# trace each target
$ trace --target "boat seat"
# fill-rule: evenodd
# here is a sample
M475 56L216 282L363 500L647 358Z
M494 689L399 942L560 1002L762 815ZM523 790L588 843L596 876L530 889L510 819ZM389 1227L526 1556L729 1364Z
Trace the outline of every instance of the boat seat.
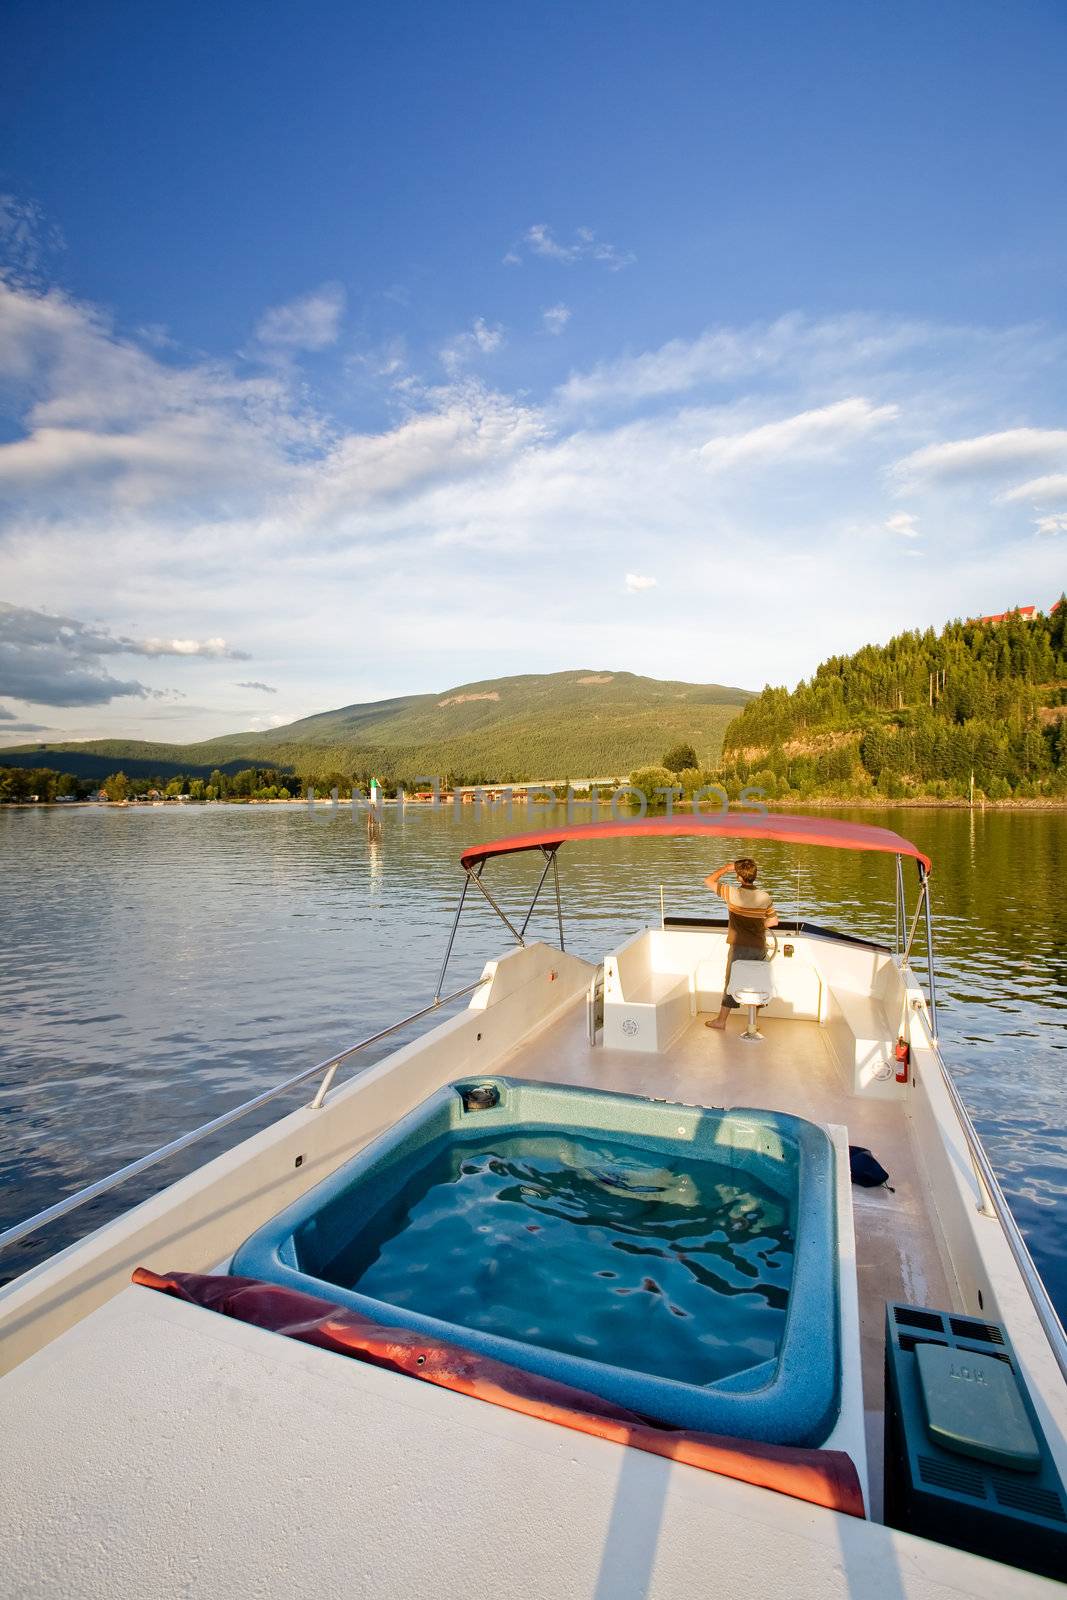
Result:
M731 969L730 994L740 1004L761 1006L768 1004L775 994L771 965L768 961L735 961Z
M827 1035L832 1051L847 1076L853 1093L889 1098L897 1097L900 1092L893 1073L887 1066L892 1054L892 1045L898 1031L881 1001L873 995L849 991L835 986L830 988L827 1015Z
M731 969L729 991L730 997L748 1008L748 1022L742 1038L750 1041L762 1039L756 1024L756 1009L769 1003L775 992L771 964L766 961L735 961Z

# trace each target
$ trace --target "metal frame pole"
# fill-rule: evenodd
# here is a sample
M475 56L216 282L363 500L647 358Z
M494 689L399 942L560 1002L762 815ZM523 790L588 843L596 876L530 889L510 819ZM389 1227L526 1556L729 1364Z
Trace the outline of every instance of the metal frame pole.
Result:
M931 1023L932 1034L936 1043L938 1036L938 1028L936 1002L931 901L928 874L923 868L922 879L924 894L927 946L928 980Z
M548 851L543 849L542 853L545 857L545 863L533 897L520 931L524 936L529 922L537 903L551 864L551 859Z
M895 918L895 953L900 957L903 947L905 924L905 903L902 858L898 853L896 857L896 895Z
M462 890L450 933L435 992L435 1000L439 1000L442 992L446 972L453 947L468 888L468 879L465 875Z
M515 927L497 903L482 881L480 875L473 872L467 867L468 878L477 887L493 910L511 933L520 947L525 947L525 941L523 936Z
M928 900L927 887L920 867L920 891L902 958L902 964L906 966L909 964L912 945L924 904Z
M553 871L560 946L561 953L565 951L561 897L558 871L557 852L553 847L550 852Z

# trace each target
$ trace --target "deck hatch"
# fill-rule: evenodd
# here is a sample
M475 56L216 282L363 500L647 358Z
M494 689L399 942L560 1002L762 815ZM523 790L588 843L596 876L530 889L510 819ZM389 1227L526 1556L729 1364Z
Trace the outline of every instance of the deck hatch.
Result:
M1002 1326L929 1308L888 1305L886 1320L885 1520L890 1526L1058 1579L1067 1568L1067 1498L1009 1338Z

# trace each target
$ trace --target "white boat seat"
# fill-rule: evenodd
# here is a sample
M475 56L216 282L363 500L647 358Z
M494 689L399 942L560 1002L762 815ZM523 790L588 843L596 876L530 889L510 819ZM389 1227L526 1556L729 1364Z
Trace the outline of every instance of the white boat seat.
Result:
M765 961L735 961L731 969L729 993L739 1004L761 1006L768 1004L775 994L771 964Z
M775 993L770 962L764 961L735 961L730 972L729 995L740 1005L746 1006L748 1010L747 1026L740 1038L751 1041L763 1039L757 1028L757 1009L769 1003Z

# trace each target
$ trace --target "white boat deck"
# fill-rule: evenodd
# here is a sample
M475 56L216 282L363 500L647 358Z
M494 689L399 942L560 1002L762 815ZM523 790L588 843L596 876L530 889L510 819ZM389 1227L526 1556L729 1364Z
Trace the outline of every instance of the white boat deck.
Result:
M876 1478L881 1466L884 1371L885 1302L902 1301L954 1310L964 1309L939 1242L902 1103L852 1094L831 1053L824 1028L812 1021L760 1018L761 1044L742 1041L743 1013L733 1014L724 1033L708 1029L699 1015L665 1053L648 1055L589 1046L584 1007L577 1007L509 1055L499 1066L504 1074L643 1095L710 1107L758 1107L787 1112L821 1124L846 1125L850 1143L869 1146L889 1172L893 1190L853 1188L864 1393L870 1465ZM880 1484L872 1482L876 1513L880 1512Z
M6 1554L0 1594L51 1600L118 1595L163 1600L196 1594L286 1595L307 1591L382 1598L505 1594L554 1600L685 1600L714 1590L765 1600L945 1600L959 1595L1003 1600L1059 1592L1043 1579L880 1526L492 1406L128 1286L133 1266L214 1271L243 1238L447 1082L484 1072L583 1085L715 1107L767 1107L847 1129L850 1141L871 1147L890 1172L895 1192L853 1190L864 1401L872 1475L881 1462L884 1301L900 1299L966 1311L946 1244L1009 1323L1057 1445L1064 1435L1062 1387L994 1219L977 1216L975 1182L933 1058L920 1042L906 1093L857 1093L829 1047L836 1025L763 1016L764 1043L742 1043L740 1015L719 1035L695 1018L661 1054L588 1046L584 997L594 969L547 946L533 946L501 958L468 1009L334 1090L326 1107L294 1112L12 1285L0 1297L8 1373L0 1381L0 1531ZM844 1001L862 1005L867 957L838 944L814 953L856 981Z
M132 1286L28 1360L4 1380L4 1448L0 1456L0 1523L5 1553L0 1593L24 1600L172 1600L197 1595L284 1597L307 1593L398 1600L504 1595L529 1600L691 1600L698 1595L729 1594L752 1600L1017 1600L1060 1592L1051 1582L889 1529L543 1422L278 1336Z

